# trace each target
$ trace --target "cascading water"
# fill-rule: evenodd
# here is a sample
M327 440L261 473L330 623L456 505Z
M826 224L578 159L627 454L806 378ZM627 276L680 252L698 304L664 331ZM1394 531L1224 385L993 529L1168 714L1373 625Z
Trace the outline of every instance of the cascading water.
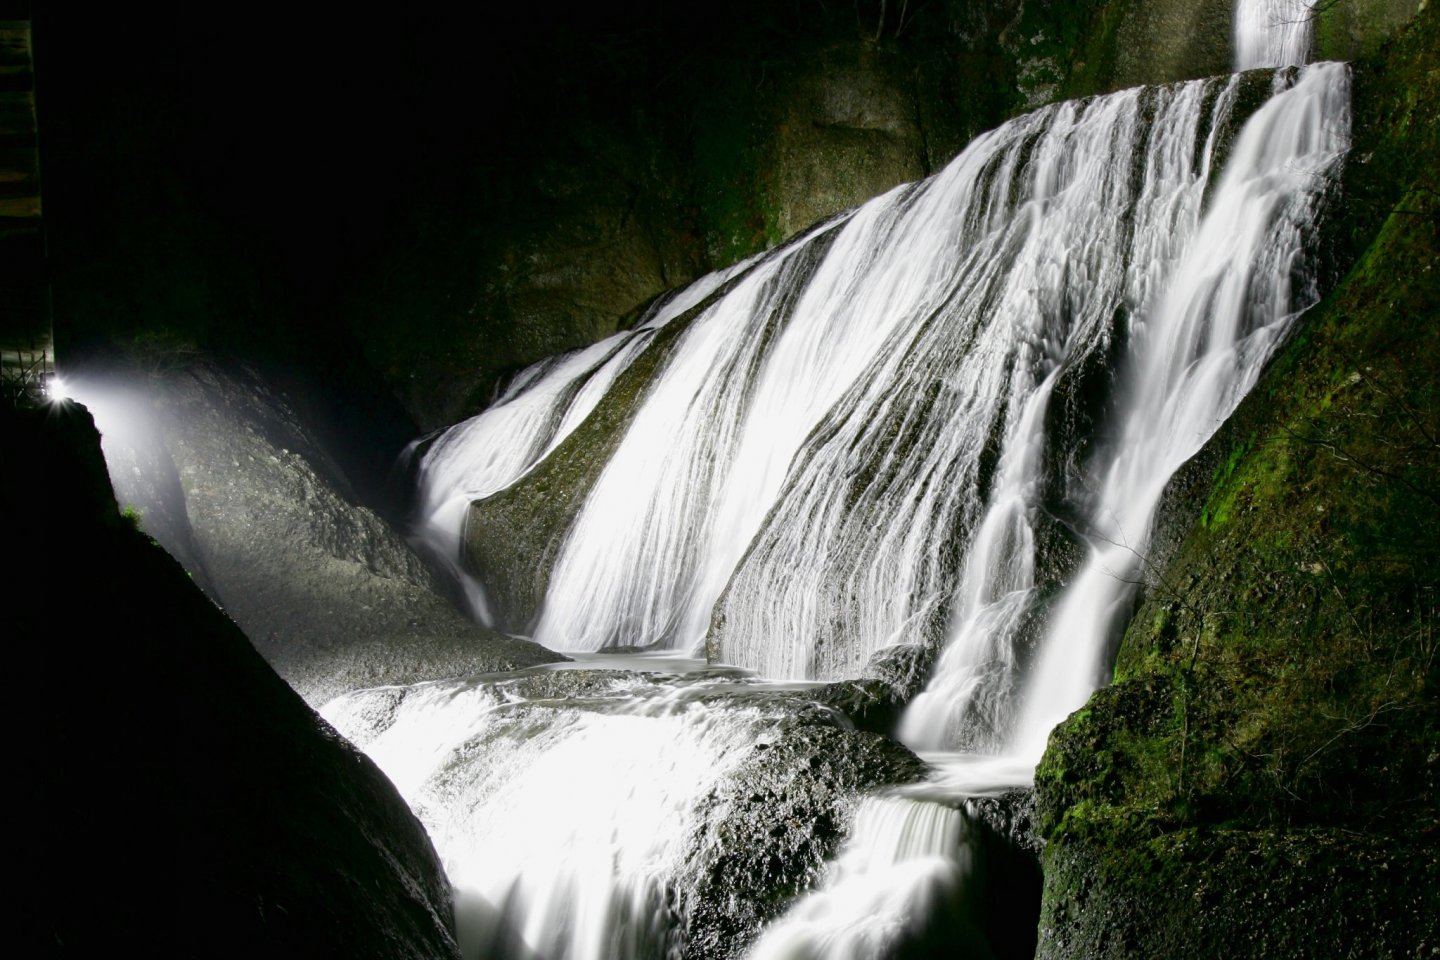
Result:
M1307 62L1312 42L1316 0L1237 0L1234 14L1235 50L1235 69L1240 71L1258 68L1293 66Z
M655 332L708 297L747 265L743 263L709 275L653 304L632 331L617 334L584 349L536 363L517 375L500 398L487 411L439 434L422 459L418 481L421 496L414 527L416 542L461 582L473 615L487 625L494 621L482 586L460 563L460 538L468 505L511 484L558 446L585 418L623 370L648 345ZM430 437L412 443L408 457Z
M423 461L424 518L440 550L455 558L468 503L506 487L554 451L665 324L683 325L570 530L551 576L535 635L560 650L648 646L693 648L705 637L722 659L776 678L855 677L873 653L900 642L943 649L928 685L905 714L900 735L935 764L931 781L906 795L871 796L858 806L849 846L815 889L756 942L756 957L879 957L916 932L916 915L944 912L948 939L977 936L963 906L970 832L961 799L1027 783L1049 730L1101 683L1142 568L1153 512L1167 480L1236 407L1295 318L1317 296L1305 256L1319 202L1333 181L1348 138L1348 73L1340 64L1276 72L1270 99L1248 118L1238 117L1238 77L1142 89L1045 108L984 135L931 181L899 188L724 276L708 277L659 307L636 330L525 373L493 409L437 439ZM566 710L490 681L356 693L330 704L325 714L377 758L426 822L466 903L466 942L485 955L567 957L676 955L688 908L675 901L699 807L779 716L707 680L572 698Z
M946 945L951 952L986 954L978 920L968 914L966 902L957 895L973 870L972 827L960 809L897 797L867 797L855 815L854 839L834 865L822 887L799 903L759 939L749 955L754 960L855 960L883 955L897 940L930 938ZM943 917L941 931L916 931L915 917Z
M656 684L620 674L568 690L564 708L542 696L527 700L508 686L462 681L360 692L336 699L322 713L375 760L426 824L457 890L457 917L462 948L466 957L561 957L589 960L667 956L676 949L678 907L668 899L685 862L696 827L695 800L722 778L772 729L779 715L762 704L711 703L714 682Z
M1085 505L1074 522L1089 544L1087 559L1050 612L1024 679L1015 673L1023 637L1015 627L1037 599L1032 556L1013 559L1013 544L1034 542L1029 520L1038 506L1004 484L982 528L1005 526L1000 555L984 536L972 547L954 633L932 681L906 714L901 736L917 747L937 749L972 743L976 728L996 731L981 746L1038 760L1049 731L1104 681L1112 644L1140 576L1154 509L1171 474L1209 438L1248 391L1297 312L1315 300L1302 255L1319 200L1332 181L1348 140L1348 73L1343 65L1323 64L1299 74L1275 74L1276 94L1244 125L1201 215L1213 138L1185 186L1136 216L1137 231L1156 230L1158 250L1137 283L1152 294L1127 325L1117 402L1100 432L1113 437L1072 480L1074 499ZM1167 181L1175 169L1152 153L1146 182ZM1037 484L1034 474L1004 462L1000 473L1020 472L1022 490ZM996 717L998 699L1002 709L1024 704L1017 725ZM1037 438L1025 432L1020 456L1029 456ZM1038 414L1024 421L1035 429Z

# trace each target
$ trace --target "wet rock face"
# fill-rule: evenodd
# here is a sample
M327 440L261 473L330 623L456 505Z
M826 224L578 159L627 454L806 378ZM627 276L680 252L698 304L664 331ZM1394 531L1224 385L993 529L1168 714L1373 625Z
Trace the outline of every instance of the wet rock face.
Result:
M350 688L516 668L559 658L539 646L489 632L469 622L443 597L441 585L402 538L372 510L359 504L337 465L316 445L284 396L250 371L230 372L203 360L147 381L124 380L129 399L125 416L111 418L106 407L121 388L95 383L94 399L119 500L137 509L142 527L182 560L205 589L247 633L263 656L315 706Z
M1232 21L1235 0L1129 0L1118 31L1117 60L1114 81L1116 88L1139 84L1162 83L1229 73L1233 60Z
M930 171L910 67L900 57L869 47L852 45L824 50L802 69L781 96L769 151L775 228L779 236L789 236L828 216L879 195L896 186L925 176Z
M871 787L921 779L925 765L900 744L879 735L824 726L782 725L773 739L757 741L749 757L720 785L700 802L701 815L689 864L694 886L686 892L689 903L685 956L711 958L739 956L763 924L779 916L791 898L816 884L825 862L836 854L860 796Z
M36 902L25 914L38 942L54 956L124 955L307 958L322 956L455 960L449 888L426 834L382 773L315 715L260 658L238 629L197 589L177 563L120 517L105 476L98 438L85 411L77 408L25 418L0 413L7 448L27 453L4 464L3 490L12 532L28 545L27 563L10 567L6 577L7 633L16 672L36 685L10 709L32 729L21 745L27 788L20 792L20 821L33 825L21 842L21 871ZM90 574L73 575L79 556Z
M966 801L966 812L983 823L999 837L1016 849L1026 851L1037 858L1044 845L1036 824L1035 795L1033 790L1012 790L995 797L978 797Z
M817 699L844 714L858 729L886 735L893 733L905 708L924 687L937 654L935 649L917 644L898 644L878 650L866 664L861 678L830 683L817 692Z

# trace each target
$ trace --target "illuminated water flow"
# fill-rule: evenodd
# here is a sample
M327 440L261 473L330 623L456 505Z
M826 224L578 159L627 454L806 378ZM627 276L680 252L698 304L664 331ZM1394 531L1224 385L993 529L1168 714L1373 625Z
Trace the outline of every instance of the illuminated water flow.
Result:
M757 957L876 957L919 932L915 917L943 913L952 939L974 935L963 905L972 832L956 798L1027 782L1049 729L1105 679L1111 648L1133 599L1157 501L1171 474L1206 441L1248 390L1296 315L1316 298L1306 255L1318 203L1333 182L1348 136L1348 72L1338 64L1277 72L1270 100L1241 123L1239 77L1141 89L1045 108L982 136L936 178L894 190L778 251L686 290L632 332L527 372L493 410L438 438L424 459L425 520L440 549L456 557L467 503L507 486L556 448L665 323L683 325L567 536L534 630L541 641L567 651L642 645L691 651L705 638L723 659L779 679L857 676L873 653L901 642L943 649L928 686L904 716L902 739L935 755L937 775L919 790L862 802L846 853L755 947ZM500 683L472 682L350 694L325 713L380 761L427 824L466 903L466 943L484 955L561 957L658 956L678 951L687 908L674 900L703 798L778 720L768 707L719 702L717 690L679 682L554 704Z
M538 362L517 375L500 398L484 412L437 435L422 459L418 479L420 498L414 529L417 541L464 585L473 615L487 625L493 621L482 585L460 566L460 538L468 505L513 483L564 440L580 424L619 375L649 343L655 332L706 298L747 265L743 264L712 274L656 302L631 331L619 333L582 350Z
M794 705L746 692L758 685L725 675L694 674L661 678L605 671L581 675L572 684L561 673L498 682L462 681L360 691L335 699L322 710L324 716L379 764L427 827L457 892L457 924L466 957L565 957L580 960L662 957L675 951L690 908L680 894L682 876L717 840L700 828L701 800L773 738L778 723L794 715Z
M1024 628L1040 599L1035 572L1035 518L1042 514L1034 493L1045 468L1032 463L1033 451L1055 441L1040 435L1045 417L1028 409L1001 458L997 494L969 552L950 642L930 685L908 711L901 734L913 745L935 749L962 745L1038 758L1050 727L1079 706L1107 676L1110 652L1141 576L1153 512L1168 478L1210 437L1248 391L1298 311L1313 302L1316 294L1303 255L1319 199L1330 186L1348 142L1348 72L1342 64L1321 64L1296 74L1276 74L1277 94L1250 118L1234 142L1227 165L1206 197L1208 159L1197 166L1189 183L1154 208L1137 210L1135 231L1158 230L1163 253L1138 282L1151 293L1126 327L1127 354L1120 360L1115 403L1099 430L1107 439L1085 458L1066 458L1070 502L1079 504L1070 525L1085 538L1087 558L1054 606L1045 606L1032 651ZM1165 178L1163 155L1149 155L1147 180ZM1038 389L1030 404L1051 399Z
M916 917L943 918L944 931L930 934L958 955L987 955L977 919L967 915L967 904L959 894L974 869L969 822L959 809L897 797L866 798L856 815L852 839L819 890L805 898L763 934L749 954L752 960L855 960L885 955L899 941L917 938Z

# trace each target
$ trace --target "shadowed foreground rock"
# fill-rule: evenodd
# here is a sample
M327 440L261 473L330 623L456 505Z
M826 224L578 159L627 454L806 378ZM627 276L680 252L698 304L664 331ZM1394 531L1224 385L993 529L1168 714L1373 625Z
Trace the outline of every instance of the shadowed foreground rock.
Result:
M31 693L11 699L11 730L22 730L21 813L15 820L26 851L17 873L35 901L26 914L45 953L60 956L454 958L449 890L427 837L382 773L312 712L257 655L242 633L192 585L179 565L118 515L93 427L84 410L73 406L62 412L4 413L4 493L13 553L4 598L13 677Z

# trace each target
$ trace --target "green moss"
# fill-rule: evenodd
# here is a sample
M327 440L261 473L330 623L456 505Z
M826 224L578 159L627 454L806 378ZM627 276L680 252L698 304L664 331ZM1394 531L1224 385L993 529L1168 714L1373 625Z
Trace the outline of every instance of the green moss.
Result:
M1044 852L1044 892L1037 958L1194 957L1198 958L1352 956L1420 956L1434 942L1440 867L1426 850L1398 851L1355 832L1310 830L1293 832L1182 829L1154 837L1133 837L1122 844L1101 849L1086 843L1053 844Z
M1315 4L1315 49L1319 59L1348 60L1363 56L1372 56L1379 51L1385 40L1415 13L1422 0L1332 0Z

